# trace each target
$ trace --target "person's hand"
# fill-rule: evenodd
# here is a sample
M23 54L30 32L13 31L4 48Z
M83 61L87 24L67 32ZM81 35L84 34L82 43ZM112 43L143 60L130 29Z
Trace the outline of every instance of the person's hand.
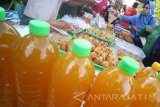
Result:
M82 0L85 2L89 4L94 5L96 4L96 1L94 0Z
M132 25L131 27L133 31L137 31L137 30L136 26Z
M150 28L146 28L146 31L150 33L152 32L152 28L148 27Z

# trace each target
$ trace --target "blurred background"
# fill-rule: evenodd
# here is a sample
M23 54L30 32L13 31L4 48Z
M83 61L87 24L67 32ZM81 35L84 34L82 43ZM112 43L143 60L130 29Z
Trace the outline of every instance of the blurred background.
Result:
M16 11L17 8L21 2L21 0L0 0L0 6L4 7L6 10L11 11L9 10L13 11ZM158 20L158 21L160 25L160 8L157 7L160 7L160 0L151 0L155 2L156 8L154 15ZM133 2L137 1L135 0L124 0L124 5L131 6L132 6ZM139 2L138 11L139 12L140 12L143 4ZM114 1L116 0L111 0Z

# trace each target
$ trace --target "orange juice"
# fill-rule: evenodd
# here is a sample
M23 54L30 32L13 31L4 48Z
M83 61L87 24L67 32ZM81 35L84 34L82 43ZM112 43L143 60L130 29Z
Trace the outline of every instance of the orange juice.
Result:
M0 107L14 107L16 106L15 99L15 87L14 76L14 72L12 62L12 48L14 47L13 43L21 37L15 29L4 22L5 18L5 11L4 9L0 7Z
M18 42L14 52L14 66L16 77L17 86L16 84L17 92L17 107L46 107L46 101L48 93L48 88L50 77L51 68L54 61L59 55L58 47L56 45L52 40L48 37L50 29L50 25L46 22L45 22L38 20L33 20L29 22L30 33L24 37Z
M139 68L139 64L133 59L129 57L126 56L122 58L122 59L120 62L118 67L112 67L112 69L110 69L110 67L101 72L96 79L91 90L86 100L85 106L83 107L127 107L130 103L131 102L130 97L132 97L133 94L134 80L133 76Z
M80 107L80 106L86 95L94 78L94 67L90 57L89 57L91 49L91 42L90 44L87 40L81 39L75 39L73 42L71 52L69 52L63 55L57 59L55 64L53 65L51 77L50 91L49 95L49 99L47 107Z
M158 78L154 77L148 77L140 79L136 82L134 94L135 97L129 107L160 107L160 72L157 77Z
M149 77L151 76L156 77L157 70L158 71L160 71L160 64L158 62L154 62L151 67L147 67L143 70L142 70L136 74L136 79L139 79Z

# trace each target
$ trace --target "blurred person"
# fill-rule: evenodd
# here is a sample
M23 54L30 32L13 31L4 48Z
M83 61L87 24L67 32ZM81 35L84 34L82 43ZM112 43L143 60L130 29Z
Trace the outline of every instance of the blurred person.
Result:
M149 67L155 62L156 62L160 63L160 35L157 40L156 38L156 40L153 45L151 49L149 54L148 54L146 58L143 59L143 63L145 67Z
M120 21L123 21L131 24L132 32L132 36L134 44L135 45L141 48L143 47L142 43L139 36L140 36L140 31L144 28L145 28L146 25L155 26L157 22L157 19L155 17L154 18L152 14L150 14L150 6L149 2L143 5L143 7L142 12L140 14L132 16L128 16L120 15L119 13L119 16L115 10L110 10L110 13L116 15L116 13Z
M125 12L124 13L125 16L132 16L137 14L137 10L136 10L138 6L138 3L136 2L134 2L132 6L132 7L127 8ZM120 22L120 25L126 27L127 27L131 24L121 21L123 22Z
M22 23L20 24L26 24L24 25L28 24L31 19L37 19L46 21L49 20L51 21L48 21L53 23L51 24L55 24L55 25L59 23L57 22L51 22L53 21L52 20L57 18L58 12L60 7L63 2L67 2L72 1L70 0L21 0L23 1L22 6L23 4L23 8L20 9L20 13L19 15L21 14L22 16L24 15L25 17L21 17L24 19L21 19L21 21ZM72 0L73 1L89 2L93 3L96 1L92 0Z
M28 0L22 0L21 4L19 5L17 11L18 11L18 15L20 20L20 24L23 25L28 25L29 21L33 18L27 17L29 16L24 15L24 11L27 4Z
M149 2L150 8L150 9L149 13L153 15L155 10L155 5L153 1L151 0L136 0L144 4L147 4L145 3Z
M146 26L142 31L141 29L141 33L140 31L141 35L145 36L147 38L146 41L146 42L142 49L146 56L149 56L153 47L155 47L153 45L155 42L160 36L160 25L156 25L152 27L148 26ZM160 41L159 43L156 45L160 44Z
M124 14L126 12L127 6L128 5L123 5L121 9L121 14Z
M107 13L102 10L107 7L109 3L108 0L103 0L99 3L91 4L83 6L84 7L79 8L78 13L78 14L82 14L79 16L83 16L85 12L89 13L93 15L94 18L98 12L100 15L100 16L105 17L106 14Z
M111 24L115 24L115 22L117 19L117 17L115 15L111 14L110 15L110 11L109 13L110 9L116 11L116 14L120 14L120 9L122 8L123 0L116 0L114 5L112 5L112 4L104 8L105 13L106 11L105 21L111 23Z
M101 2L96 4L97 5L93 5L91 6L92 10L96 13L98 13L103 17L105 17L106 13L107 12L102 11L104 10L102 9L108 6L108 0L102 0Z
M61 6L58 14L58 18L61 18L65 15L69 15L73 17L76 17L78 13L78 9L79 11L80 9L85 11L88 12L87 9L88 9L92 12L90 12L92 15L93 11L87 7L86 6L86 5L90 5L93 4L89 2L75 1L70 1L63 3Z

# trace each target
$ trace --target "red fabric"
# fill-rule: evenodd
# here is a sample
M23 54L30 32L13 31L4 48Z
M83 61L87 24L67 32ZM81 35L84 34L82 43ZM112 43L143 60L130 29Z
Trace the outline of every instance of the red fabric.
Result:
M108 4L108 0L103 0L95 6L91 6L93 10L97 13L98 13L102 16L105 17L106 11L105 13L102 9L103 6L106 6L107 8Z
M126 16L132 16L137 14L137 13L136 9L135 9L131 7L129 7L124 14ZM124 22L120 22L120 25L123 26L129 26L131 24Z

